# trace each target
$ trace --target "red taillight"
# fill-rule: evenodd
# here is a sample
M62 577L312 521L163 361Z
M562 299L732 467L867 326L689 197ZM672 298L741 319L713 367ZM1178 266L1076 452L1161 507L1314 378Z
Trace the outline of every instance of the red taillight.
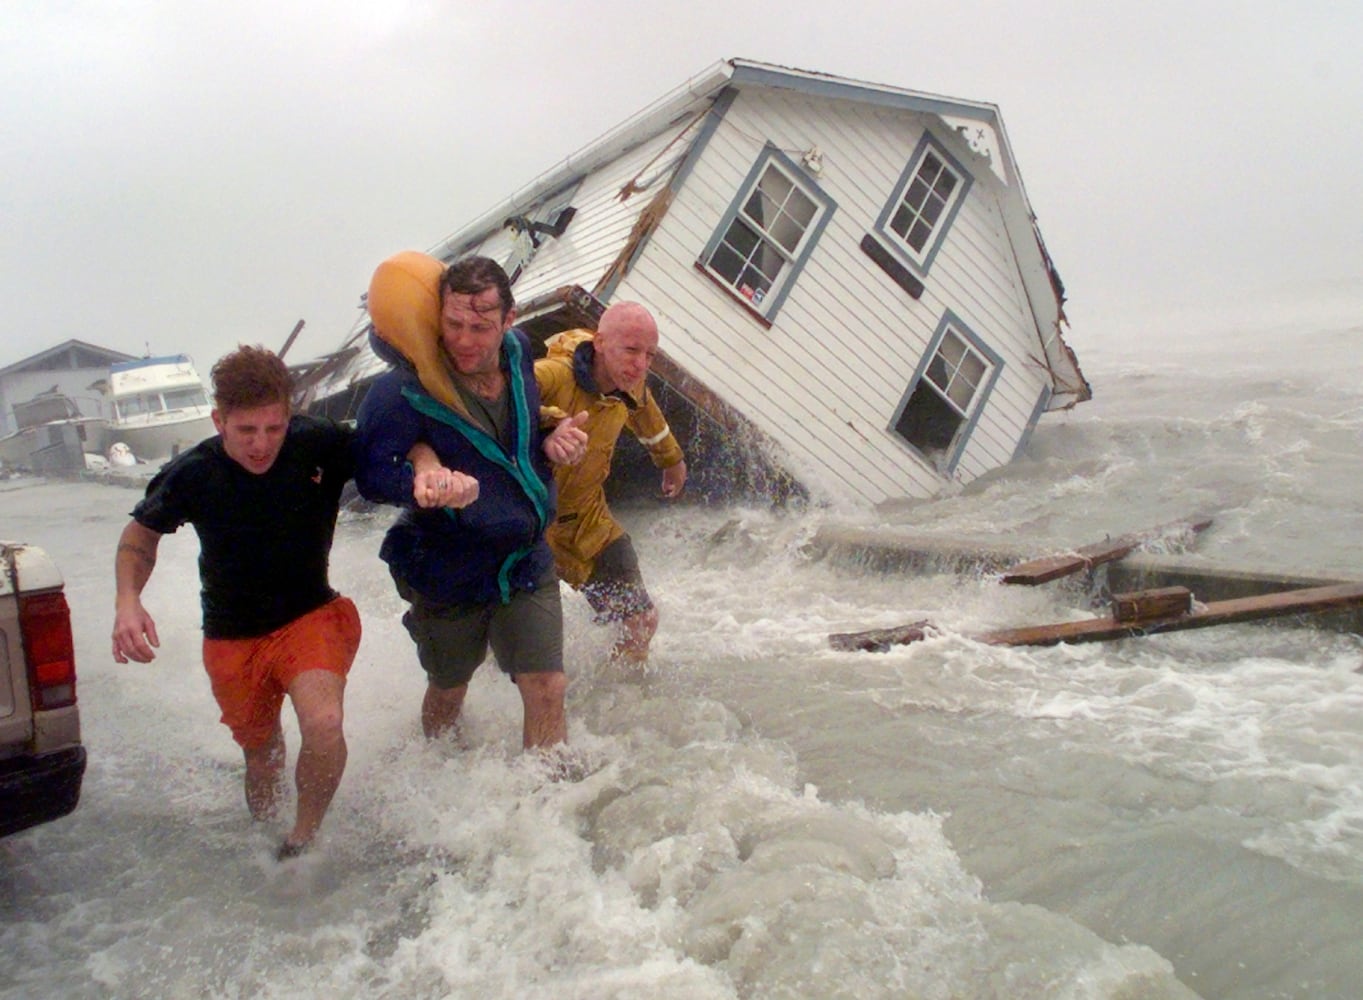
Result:
M69 607L61 591L19 597L20 623L30 669L31 700L35 710L48 710L76 703L76 675Z

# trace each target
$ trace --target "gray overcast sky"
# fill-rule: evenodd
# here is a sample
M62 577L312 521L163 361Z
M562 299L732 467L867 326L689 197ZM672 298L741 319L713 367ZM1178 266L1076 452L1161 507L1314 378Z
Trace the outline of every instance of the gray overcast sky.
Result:
M203 367L240 341L280 347L298 318L308 321L291 361L329 351L351 327L373 266L397 249L426 249L611 127L720 59L739 56L999 105L1041 228L1070 295L1071 343L1078 353L1155 332L1183 334L1240 322L1363 318L1363 38L1363 6L1338 2L1247 3L1188 0L939 4L737 0L460 2L429 0L233 0L0 0L0 286L8 311L0 367L73 337L130 353L189 351Z

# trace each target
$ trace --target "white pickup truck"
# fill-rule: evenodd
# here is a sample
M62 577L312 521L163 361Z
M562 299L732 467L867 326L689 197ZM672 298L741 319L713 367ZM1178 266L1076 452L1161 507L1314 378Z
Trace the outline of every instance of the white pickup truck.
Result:
M64 580L52 559L40 547L0 540L0 808L0 837L67 815L77 806L86 763L86 752L81 743L76 691L76 670L69 608L63 592Z

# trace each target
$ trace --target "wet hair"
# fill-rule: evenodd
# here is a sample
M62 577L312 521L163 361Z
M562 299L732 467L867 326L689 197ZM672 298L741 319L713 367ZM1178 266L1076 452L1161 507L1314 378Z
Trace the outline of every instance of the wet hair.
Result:
M222 413L280 403L290 404L292 389L292 379L285 364L276 354L262 346L239 345L237 350L220 358L211 369L211 376L215 406Z
M478 296L490 288L496 288L501 306L501 315L504 320L515 306L510 280L503 268L493 259L481 256L470 256L455 261L446 270L441 280L440 291L442 308L448 294Z

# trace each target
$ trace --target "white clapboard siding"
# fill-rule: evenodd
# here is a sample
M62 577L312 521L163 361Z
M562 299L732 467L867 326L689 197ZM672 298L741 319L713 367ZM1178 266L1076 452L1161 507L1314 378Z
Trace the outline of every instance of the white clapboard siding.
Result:
M689 119L647 140L580 180L569 202L577 211L563 236L544 239L513 288L517 301L523 304L563 286L577 284L592 290L623 249L640 212L668 179L669 169L685 153L697 130L693 127L677 143L672 142L683 130ZM342 346L359 348L357 357L342 371L318 384L311 395L323 399L383 371L388 365L371 350L366 332L369 317L363 316ZM498 227L477 240L451 247L449 241L428 251L435 255L477 253L502 261L511 255L516 241L508 230ZM618 196L627 181L654 177L654 184L623 201ZM523 206L526 213L535 209L534 200Z
M624 248L637 218L658 191L666 186L670 167L687 151L685 142L669 145L683 127L677 126L649 140L583 179L571 201L576 213L562 237L545 240L515 286L517 299L524 303L564 285L577 284L592 290ZM640 182L652 177L654 183L646 190L633 192L625 201L618 196L628 183L637 178ZM686 138L693 139L696 129L692 128Z
M670 106L656 105L636 123L628 123L572 156L471 225L457 231L430 252L448 260L476 251L508 264L509 272L517 262L524 264L513 288L518 302L526 303L566 285L581 285L591 291L619 256L640 213L669 181L671 173L699 132L702 117L711 105L705 94L685 93ZM569 203L576 212L561 237L541 236L540 245L525 262L513 252L518 239L501 226L511 216L522 215L546 221L544 207ZM620 194L632 181L638 189L622 200Z
M1026 355L1040 351L996 203L997 178L936 117L866 107L803 95L746 90L727 113L620 295L640 298L663 315L665 348L678 363L728 399L793 457L795 473L807 482L826 479L872 503L906 495L928 495L941 487L940 475L886 429L930 339L948 307L1003 359L1003 373L955 471L963 482L1010 460L1044 383ZM818 145L825 159L819 185L838 207L771 328L753 318L744 306L693 267L767 141L797 160L803 150ZM926 125L977 177L916 302L889 280L858 246L888 200Z

